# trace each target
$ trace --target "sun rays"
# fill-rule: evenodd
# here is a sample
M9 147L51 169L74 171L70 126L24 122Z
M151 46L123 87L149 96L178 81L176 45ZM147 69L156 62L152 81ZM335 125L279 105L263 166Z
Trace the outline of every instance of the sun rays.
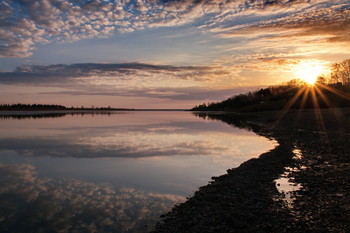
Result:
M295 89L297 90L293 97L286 103L281 111L278 116L278 121L282 119L288 111L292 109L296 109L300 113L307 108L313 109L315 116L315 121L319 126L321 130L326 128L323 120L321 108L325 108L329 109L334 115L336 119L340 119L340 113L335 103L331 99L339 101L339 99L346 101L350 101L350 95L335 88L330 85L326 85L321 83L315 82L312 84L305 81L303 85L297 86L291 86L289 90Z

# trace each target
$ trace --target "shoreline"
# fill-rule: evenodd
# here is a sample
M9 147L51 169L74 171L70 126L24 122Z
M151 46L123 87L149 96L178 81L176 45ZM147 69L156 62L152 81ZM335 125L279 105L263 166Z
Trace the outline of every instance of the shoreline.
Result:
M84 113L88 114L99 113L105 114L111 113L128 112L132 112L147 111L145 112L152 111L163 111L167 112L172 111L176 112L179 111L189 111L185 109L110 109L112 110L106 109L68 109L66 110L0 110L0 116L19 115L33 115L54 114L70 114L75 113L79 114Z
M201 113L199 117L222 121L233 126L245 128L265 137L276 140L280 144L270 151L261 154L259 158L246 161L237 168L229 169L225 175L213 178L208 185L202 187L191 197L185 202L177 205L158 222L153 233L168 232L301 232L350 232L350 185L348 180L350 176L350 153L348 147L350 143L350 109L320 109L320 116L315 108L301 111L289 111L281 119L277 119L278 112L264 112L238 115L227 113ZM280 190L281 182L281 177L293 184L295 189L287 193Z
M107 115L109 116L115 114L128 114L138 112L173 112L186 111L179 109L140 109L110 110L104 110L100 109L92 110L94 109L78 110L79 109L71 110L16 110L10 111L0 110L0 119L3 118L26 119L24 118L55 118L62 117L68 115Z
M19 110L13 111L15 110L9 111L5 110L7 111L0 111L0 116L23 115L36 115L55 114L79 114L84 113L88 114L99 113L106 113L104 114L116 112L132 111L134 110Z

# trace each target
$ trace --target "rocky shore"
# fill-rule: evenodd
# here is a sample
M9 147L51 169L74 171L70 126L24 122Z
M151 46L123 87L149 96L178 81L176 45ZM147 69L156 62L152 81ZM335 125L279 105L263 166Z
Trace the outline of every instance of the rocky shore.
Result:
M170 212L163 215L161 220L156 225L153 233L178 233L187 232L191 233L222 232L350 232L350 109L333 109L311 110L291 111L282 116L276 112L267 112L241 115L226 113L197 113L198 116L212 120L219 120L231 125L248 129L260 135L276 140L279 145L272 150L263 154L259 158L246 161L237 168L228 170L226 174L219 177L213 177L209 184L200 188L196 193L185 202L174 207Z

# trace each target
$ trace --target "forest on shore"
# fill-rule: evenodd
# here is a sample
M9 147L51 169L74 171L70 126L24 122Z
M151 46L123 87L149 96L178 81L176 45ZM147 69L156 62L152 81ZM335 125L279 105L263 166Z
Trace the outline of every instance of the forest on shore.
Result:
M314 85L309 84L299 79L294 79L286 83L276 86L271 86L266 88L262 88L256 91L233 96L225 100L219 102L205 103L196 106L191 109L193 111L222 111L245 112L265 111L289 109L320 108L350 107L350 58L340 63L336 63L331 66L331 73L329 77L323 75L318 77Z
M118 108L113 108L109 106L107 107L93 107L95 106L89 107L83 107L85 106L77 107L67 107L62 105L46 104L24 104L19 103L15 104L1 104L0 107L0 111L59 111L59 110L63 111L67 110L78 111L97 111L101 110L106 111L113 111L126 110L130 110L132 109Z

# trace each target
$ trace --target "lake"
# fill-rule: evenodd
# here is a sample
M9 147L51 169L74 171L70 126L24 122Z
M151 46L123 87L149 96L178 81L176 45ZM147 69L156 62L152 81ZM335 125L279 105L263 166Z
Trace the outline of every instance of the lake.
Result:
M237 167L243 162L275 147L276 143L246 130L232 127L222 122L202 119L189 112L174 111L174 112L130 111L132 112L114 112L110 114L52 114L44 116L0 117L0 227L3 232L145 232L150 230L161 214L167 212L176 204L184 201L200 187L207 184L213 176L225 174L227 169Z

